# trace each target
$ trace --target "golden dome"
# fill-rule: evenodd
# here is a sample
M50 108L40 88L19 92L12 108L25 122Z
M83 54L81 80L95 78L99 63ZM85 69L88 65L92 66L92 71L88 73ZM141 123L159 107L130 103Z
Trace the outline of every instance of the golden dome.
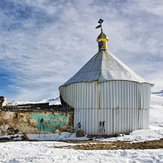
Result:
M97 38L97 42L104 41L108 41L108 38L102 31L99 36Z
M107 41L109 40L107 36L101 31L100 35L97 37L97 39L99 50L107 50Z

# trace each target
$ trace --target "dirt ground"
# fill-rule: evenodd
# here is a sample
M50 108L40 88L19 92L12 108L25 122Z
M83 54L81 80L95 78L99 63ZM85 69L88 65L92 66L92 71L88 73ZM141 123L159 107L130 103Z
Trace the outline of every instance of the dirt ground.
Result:
M75 149L76 150L109 150L126 149L159 149L163 148L163 138L160 138L162 139L149 141L139 142L121 141L106 141L86 140L85 141L81 140L73 140L63 141L66 142L72 145L60 146L52 146L55 148ZM27 139L29 138L24 134L23 136L22 134L21 140L16 140L14 139L19 137L17 136L13 136L9 138L10 137L4 137L0 138L0 142L17 141L38 141L36 140Z
M126 149L158 149L163 148L163 138L159 140L146 141L142 142L136 142L118 141L70 141L68 142L73 144L72 145L62 146L54 146L54 148L63 148L67 149L84 150L109 150ZM75 142L75 146L74 144Z

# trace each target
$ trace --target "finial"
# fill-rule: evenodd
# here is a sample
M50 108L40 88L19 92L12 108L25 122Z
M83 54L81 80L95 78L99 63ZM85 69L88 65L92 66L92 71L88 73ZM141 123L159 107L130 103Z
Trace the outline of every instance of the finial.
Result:
M101 28L101 34L103 32L102 25L102 24L104 20L100 19L99 19L98 23L100 24L95 28L98 29L96 28Z
M98 29L96 28L101 28L101 33L100 34L97 38L98 45L99 49L99 51L102 50L107 50L107 45L108 37L103 33L102 24L104 20L100 19L99 19L98 23L100 24L95 28Z

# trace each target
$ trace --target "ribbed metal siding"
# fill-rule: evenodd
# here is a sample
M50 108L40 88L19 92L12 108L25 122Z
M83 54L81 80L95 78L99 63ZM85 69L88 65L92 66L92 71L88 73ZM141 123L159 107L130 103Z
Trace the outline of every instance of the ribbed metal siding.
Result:
M147 83L139 83L127 81L108 81L110 82L96 83L98 82L82 83L75 83L65 86L60 87L60 93L63 99L70 105L75 108L74 115L74 127L80 122L82 126L82 130L87 134L92 134L99 135L99 121L105 121L106 134L110 135L118 133L128 133L136 129L145 128L149 128L149 111L150 95L151 85Z

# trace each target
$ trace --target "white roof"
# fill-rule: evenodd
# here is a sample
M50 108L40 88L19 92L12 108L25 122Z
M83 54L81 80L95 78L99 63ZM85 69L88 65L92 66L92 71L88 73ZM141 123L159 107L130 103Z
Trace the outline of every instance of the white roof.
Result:
M146 81L134 72L118 59L109 52L107 51L100 51L92 57L74 76L67 81L64 85L66 85L77 82L89 82L96 81L101 82L117 80L133 81L141 83Z

